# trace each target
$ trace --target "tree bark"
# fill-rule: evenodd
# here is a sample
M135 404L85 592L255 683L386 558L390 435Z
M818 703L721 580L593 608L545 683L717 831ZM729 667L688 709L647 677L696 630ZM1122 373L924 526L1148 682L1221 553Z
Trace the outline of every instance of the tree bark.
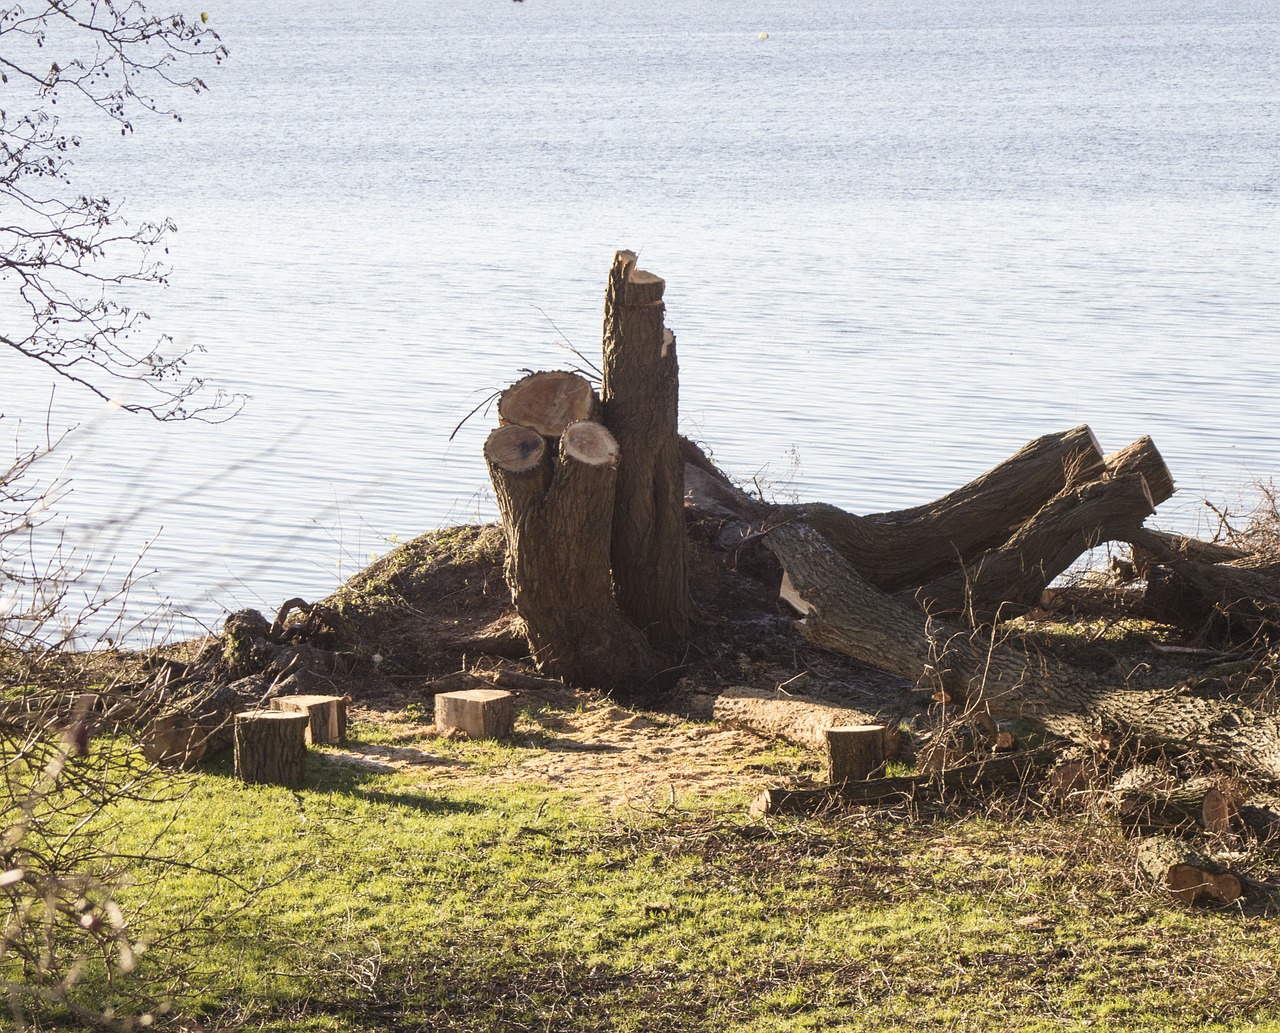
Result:
M603 420L620 444L612 543L612 562L619 607L656 647L671 653L685 641L691 628L693 611L688 585L684 504L683 467L677 430L678 410L678 370L674 337L664 326L663 279L637 269L635 253L620 250L615 256L606 291L603 343Z
M885 749L887 726L878 724L830 727L825 732L828 776L829 781L836 784L852 780L862 781L881 769L886 762Z
M988 551L964 569L938 579L912 593L919 606L931 613L953 617L962 616L973 625L1018 615L1038 605L1050 582L1068 569L1083 553L1103 542L1116 539L1138 527L1155 510L1143 475L1134 472L1101 479L1066 491L1049 502L999 548Z
M1158 506L1174 494L1175 484L1172 475L1150 436L1144 436L1126 447L1105 456L1104 463L1107 473L1113 477L1118 477L1128 474L1141 474L1146 482L1153 506Z
M894 512L858 517L826 504L776 507L770 520L798 520L819 531L865 581L889 593L915 587L956 570L986 551L1004 543L1022 524L1072 482L1093 480L1105 471L1101 450L1087 425L1033 440L1010 458L968 484L927 505Z
M826 731L831 727L870 724L884 724L884 754L891 758L898 755L902 743L896 727L898 714L886 715L886 722L879 721L877 716L857 709L789 695L776 690L737 686L725 689L713 703L713 718L720 726L743 729L771 738L781 738L813 750L826 750Z
M236 776L245 782L294 786L301 785L305 777L306 749L305 740L309 719L307 714L270 711L247 711L236 714L234 729L234 759Z
M1195 851L1185 843L1168 836L1152 836L1139 841L1136 851L1138 866L1181 903L1191 904L1203 897L1225 904L1231 903L1244 894L1241 881L1237 876Z
M525 624L532 654L540 670L577 686L619 691L634 691L660 670L660 661L638 630L624 618L614 600L610 561L610 542L619 445L602 425L584 421L568 426L559 440L559 459L554 463L543 438L530 428L512 425L495 430L485 444L485 454L508 543L506 576L516 608Z
M544 437L558 438L568 425L583 420L596 420L599 414L599 401L590 382L578 374L562 371L532 373L509 387L501 395L498 404L498 414L501 425L520 425L532 428Z
M1222 701L1196 698L1178 687L1153 691L1128 689L1121 681L1028 652L1013 639L977 638L958 626L929 617L867 585L815 530L786 524L770 531L767 542L784 567L784 594L804 615L801 632L811 643L843 653L946 692L956 702L987 706L993 715L1033 721L1049 732L1091 747L1098 730L1115 731L1149 743L1199 751L1201 755L1271 779L1280 779L1280 717L1262 715Z

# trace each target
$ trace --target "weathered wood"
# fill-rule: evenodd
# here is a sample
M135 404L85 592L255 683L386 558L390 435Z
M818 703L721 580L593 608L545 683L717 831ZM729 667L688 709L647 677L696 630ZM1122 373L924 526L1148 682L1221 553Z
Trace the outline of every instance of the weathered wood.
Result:
M1181 903L1191 904L1201 899L1209 899L1225 904L1232 903L1243 895L1243 888L1238 877L1210 859L1193 850L1187 843L1168 836L1153 836L1140 839L1136 847L1137 866Z
M1153 506L1158 506L1174 494L1175 484L1171 473L1150 436L1144 436L1126 447L1103 457L1108 475L1115 477L1131 474L1140 474L1146 483Z
M638 269L634 252L617 251L609 276L605 302L602 383L603 421L620 445L612 542L612 565L619 607L660 650L673 651L687 638L692 624L693 608L688 585L684 504L683 468L678 433L678 368L674 337L664 326L663 280Z
M438 731L461 730L471 739L507 739L513 735L515 713L514 694L500 689L468 689L454 692L440 693L435 696L435 725Z
M326 695L310 695L300 694L277 697L271 701L271 709L279 712L307 714L308 720L305 741L313 745L337 745L345 742L347 730L347 701L345 697Z
M543 439L527 428L505 427L492 432L484 452L507 539L506 577L516 609L526 625L531 652L540 670L577 686L634 692L664 666L641 632L622 615L614 599L609 556L619 449L611 434L601 425L581 422L570 425L560 437L558 461L521 433Z
M878 716L850 707L798 696L775 689L763 689L745 686L732 686L724 689L713 703L713 720L722 727L743 729L771 738L781 738L813 750L826 750L826 730L835 727L875 724L883 728L884 756L891 759L900 753L901 739L896 727L896 714L891 714L888 723L877 720Z
M1102 452L1087 425L1066 432L1038 438L982 476L934 502L902 511L860 517L825 504L776 507L770 521L799 521L817 530L866 582L889 593L915 587L952 572L988 550L999 546L1070 483L1092 480L1105 472Z
M984 554L966 568L936 580L912 592L917 604L931 613L963 617L975 623L1017 616L1038 605L1048 584L1071 566L1083 553L1105 541L1115 539L1139 526L1155 510L1143 476L1135 472L1111 476L1062 492L1025 523L1005 544Z
M508 387L500 396L497 409L501 425L525 425L544 437L558 438L567 426L577 421L598 419L599 401L590 382L580 375L565 371L534 372Z
M291 786L301 785L305 777L306 755L306 735L309 723L308 714L258 710L241 712L235 716L234 737L235 775L245 782Z
M1030 652L1015 640L976 636L951 623L927 618L903 601L889 597L867 585L815 530L786 524L771 530L766 541L782 564L795 591L808 607L800 628L805 639L947 692L955 701L983 702L994 716L1019 718L1037 723L1048 732L1091 747L1099 730L1117 732L1148 743L1198 751L1200 755L1270 779L1280 779L1280 718L1220 700L1198 698L1182 688L1142 691L1127 688L1120 677L1085 670Z
M763 791L750 806L749 814L756 818L779 813L805 813L843 805L873 805L896 799L917 799L959 791L971 792L987 786L1029 781L1051 760L1052 752L1046 749L998 756L938 773L844 782L824 787L800 789L771 788Z
M880 724L841 726L827 728L825 734L828 778L831 783L836 784L850 780L863 781L885 765L885 742L887 726Z
M1247 794L1245 787L1235 780L1219 776L1204 776L1183 781L1162 770L1144 765L1130 769L1121 776L1111 790L1120 822L1127 827L1145 831L1162 830L1178 833L1203 830L1215 835L1222 835L1231 831Z
M188 715L180 712L157 716L144 726L139 736L141 749L148 762L167 767L186 769L193 767L202 761L207 751L208 731Z

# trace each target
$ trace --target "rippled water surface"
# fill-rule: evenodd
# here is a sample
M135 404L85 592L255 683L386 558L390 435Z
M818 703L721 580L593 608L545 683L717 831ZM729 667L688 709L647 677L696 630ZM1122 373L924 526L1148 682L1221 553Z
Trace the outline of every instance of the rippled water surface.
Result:
M133 608L163 597L210 622L225 608L322 595L398 537L494 514L479 450L494 417L482 411L449 436L470 409L525 370L573 365L565 339L593 359L598 351L604 278L615 247L639 249L643 265L667 278L668 321L680 343L683 426L736 475L868 513L925 501L976 475L1036 435L1088 422L1109 450L1152 433L1183 489L1160 520L1194 529L1208 498L1238 504L1251 481L1280 469L1274 398L1280 321L1280 18L1272 2L891 3L435 0L303 5L266 1L210 12L233 56L178 125L143 125L130 141L88 133L79 174L125 199L134 215L175 217L172 287L146 301L157 327L207 350L200 367L222 386L253 396L243 415L225 426L153 426L57 392L55 418L80 419L64 530L80 550L130 558L152 538L144 565L158 571ZM41 422L49 390L37 369L0 354L3 411Z

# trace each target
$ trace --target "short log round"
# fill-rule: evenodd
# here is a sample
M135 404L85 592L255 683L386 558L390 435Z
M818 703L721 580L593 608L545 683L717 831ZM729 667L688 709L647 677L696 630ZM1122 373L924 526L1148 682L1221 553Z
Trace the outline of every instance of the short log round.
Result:
M245 711L235 716L234 737L235 775L243 781L251 783L297 786L304 781L306 758L306 736L310 721L308 714L267 711Z
M831 783L865 780L872 772L882 767L885 761L885 726L880 724L832 727L825 730L828 764L828 778Z

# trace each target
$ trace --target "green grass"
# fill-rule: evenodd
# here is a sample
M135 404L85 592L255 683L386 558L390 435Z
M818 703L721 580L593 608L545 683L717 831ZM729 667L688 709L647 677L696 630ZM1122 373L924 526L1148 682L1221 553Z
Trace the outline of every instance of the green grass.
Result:
M332 763L316 752L302 790L242 785L223 767L191 777L187 793L167 803L121 803L124 853L158 834L173 857L223 874L159 864L137 870L122 899L139 911L130 934L150 945L134 975L113 989L97 984L101 1000L155 1009L177 984L168 963L185 957L198 992L179 992L175 1011L226 1027L288 1031L479 1030L849 1030L1280 1029L1280 928L1274 915L1242 909L1185 909L1134 884L1113 834L1059 818L999 820L990 812L941 818L856 812L835 818L749 822L737 797L612 816L573 792L521 784L500 791L432 786L429 774L371 775ZM495 746L450 744L491 769Z

